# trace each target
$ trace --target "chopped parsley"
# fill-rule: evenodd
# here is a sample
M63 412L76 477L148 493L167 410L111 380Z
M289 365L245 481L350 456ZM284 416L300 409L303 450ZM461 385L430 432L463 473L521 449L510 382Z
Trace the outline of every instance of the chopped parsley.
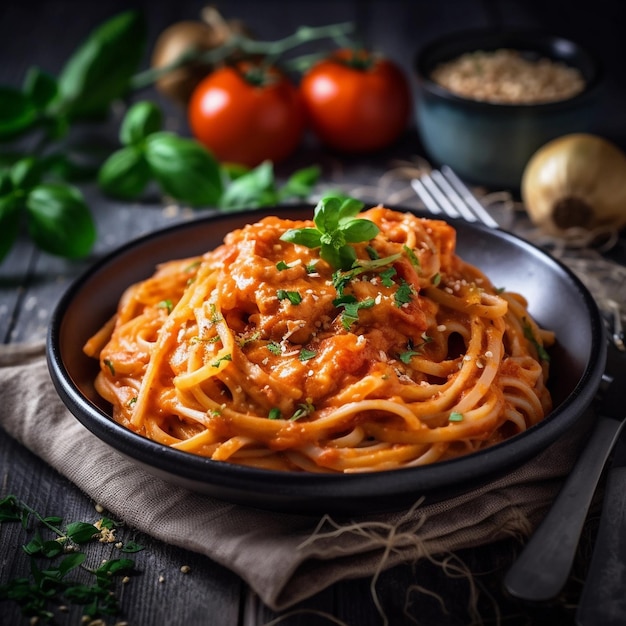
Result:
M249 337L239 337L237 341L238 345L242 348L243 348L250 343L251 343L259 339L260 335L260 331L256 331Z
M312 403L307 402L299 404L297 409L289 419L291 421L295 421L312 413L316 410Z
M420 349L415 350L413 344L413 343L410 339L407 343L407 350L399 354L399 358L403 363L408 364L411 360L413 356L420 354Z
M364 260L358 261L350 270L346 271L338 270L334 272L332 277L333 283L338 295L342 296L347 285L352 280L364 272L375 271L391 264L400 258L401 254L398 253L384 258L380 258L368 261Z
M394 296L395 303L397 307L401 307L402 305L410 303L415 293L414 287L403 279L402 280Z
M116 374L114 366L112 362L108 359L104 359L103 363L107 366L110 371L112 376L115 376Z
M342 325L346 331L349 331L352 325L358 321L358 313L360 309L370 308L375 305L375 298L369 298L359 302L353 295L345 295L338 298L333 301L334 306L343 308L341 315L341 319Z
M211 305L210 303L210 308L211 314L210 321L212 324L216 324L222 321L223 319L221 315L217 310L216 305L212 303Z
M216 368L220 367L223 362L233 361L232 360L232 355L230 354L226 354L212 363L212 367Z
M316 351L303 348L299 353L298 357L300 361L304 362L313 358L316 356Z
M403 363L408 364L410 363L412 357L421 354L421 350L423 346L432 341L432 338L424 333L422 333L421 337L423 341L417 346L414 346L413 342L410 338L407 342L407 349L403 352L398 355L398 357Z
M392 278L398 273L394 267L389 267L382 271L380 274L382 284L386 287L391 287L395 284Z
M210 344L216 343L220 341L221 341L221 339L219 335L214 335L208 338L203 338L197 335L191 338L190 341L193 344L201 343L202 342Z
M451 412L448 419L451 422L459 422L463 421L464 417L462 413L456 412Z
M283 260L282 260L277 263L276 262L276 267L279 271L283 271L288 269L291 267Z
M441 282L441 277L440 273L436 273L433 277L432 279L432 283L434 286L438 286Z
M267 345L267 349L273 354L278 356L282 352L280 344L274 341L270 341Z
M299 305L302 301L302 297L299 292L295 291L283 290L285 289L279 289L276 294L279 301L287 300L293 305Z
M166 299L161 301L157 304L157 308L162 308L167 310L168 314L171 313L171 312L173 308L173 304L171 300L170 299Z
M420 262L413 249L409 248L406 244L403 247L403 248L412 265L417 269L421 268Z
M276 407L273 407L268 413L268 419L273 420L280 419L282 418L282 414L280 409Z
M550 362L550 356L543 346L539 342L533 333L532 328L530 324L526 318L523 318L523 330L525 338L534 346L540 359L547 362Z

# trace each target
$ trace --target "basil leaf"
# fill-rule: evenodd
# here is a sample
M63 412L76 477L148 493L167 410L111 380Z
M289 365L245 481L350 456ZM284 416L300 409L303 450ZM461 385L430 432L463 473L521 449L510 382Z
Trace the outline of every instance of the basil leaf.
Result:
M249 167L240 164L232 163L221 163L220 166L221 172L224 178L226 183L233 181L246 174L250 171Z
M127 145L136 144L140 142L152 133L160 131L162 127L162 115L158 106L151 102L147 101L142 101L133 105L127 112L121 125L119 138L122 144Z
M86 554L82 552L76 552L63 558L63 560L59 563L58 568L59 574L61 578L84 562L86 558Z
M342 201L340 198L332 196L323 198L319 201L314 211L314 222L319 231L325 233L332 233L337 229L339 222L339 210Z
M33 157L26 157L15 163L11 169L10 174L14 188L24 190L28 190L36 185L40 182L42 175L42 170L41 163Z
M321 246L321 235L320 231L314 228L300 228L298 229L290 229L281 235L280 239L291 243L304 246L310 248L316 248Z
M353 198L344 198L338 210L338 220L341 225L345 221L355 217L361 210L364 206L364 203L360 201Z
M220 208L228 210L229 209L256 208L262 206L278 203L278 196L276 192L273 164L269 161L265 161L253 169L233 180L226 188L220 202Z
M91 540L99 531L94 525L84 522L74 522L67 525L66 532L67 537L77 543L85 543Z
M25 199L28 212L28 230L33 241L43 250L56 255L68 258L78 258L87 255L91 250L96 239L96 231L94 222L81 194L76 188L61 184L43 184L34 188Z
M27 72L24 83L24 92L35 106L40 109L44 109L49 103L53 101L58 91L58 85L55 77L37 67L32 67Z
M9 87L0 87L0 139L6 139L11 138L28 129L34 125L38 118L38 111L36 106L28 96L20 91Z
M0 196L5 196L12 192L14 188L11 176L11 172L9 168L5 167L0 167Z
M135 198L141 194L152 177L151 169L143 153L134 146L127 146L115 152L104 162L98 174L98 182L102 190L107 194L114 197L125 199Z
M20 213L21 203L16 193L0 197L0 262L4 259L14 244L18 236L20 221Z
M48 172L65 181L91 181L97 177L99 169L98 165L87 162L84 163L75 161L68 153L52 153L41 159L43 169ZM79 156L82 161L86 159Z
M49 540L42 543L41 548L41 554L47 558L53 558L57 556L63 552L64 546L59 542L55 540Z
M377 225L372 221L365 219L354 219L354 218L342 223L341 230L345 238L345 241L351 243L355 243L368 241L374 238L380 231Z
M131 559L112 559L100 565L96 571L96 574L108 574L112 575L123 572L126 572L133 569L135 562Z
M350 246L345 246L338 248L330 244L322 244L320 251L320 257L333 267L345 270L350 269L357 258L355 249Z
M321 174L321 169L317 166L312 166L307 168L301 169L293 173L279 191L279 201L289 197L306 198L310 195Z
M196 141L165 132L152 133L146 140L145 155L153 174L165 192L180 201L186 202L193 206L218 206L222 193L222 181L218 164L212 155Z
M87 116L103 112L114 99L123 95L128 89L130 79L137 70L143 55L146 38L146 28L142 17L137 11L126 11L106 21L92 32L66 63L59 77L59 98L55 105L57 109L74 117Z

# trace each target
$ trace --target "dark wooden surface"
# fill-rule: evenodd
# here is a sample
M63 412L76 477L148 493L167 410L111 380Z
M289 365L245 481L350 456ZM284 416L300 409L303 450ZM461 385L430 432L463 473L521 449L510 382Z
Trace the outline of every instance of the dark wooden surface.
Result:
M626 143L626 116L621 115L626 99L626 83L623 70L624 46L619 26L624 14L623 4L602 0L594 3L498 1L335 1L305 2L234 0L219 6L228 17L243 17L254 31L269 39L281 37L303 23L312 25L354 20L371 43L389 54L410 72L412 55L426 40L454 29L500 23L541 27L579 40L601 56L607 75L607 96L596 129L624 147ZM386 623L376 607L368 580L345 581L335 585L283 615L274 615L234 573L208 559L140 536L147 549L136 555L139 572L121 592L122 619L134 626L177 624L196 626L207 624L254 626L271 622L289 625L341 623L364 626ZM459 625L474 623L497 624L571 624L596 520L591 518L572 576L562 596L551 606L530 607L506 597L501 588L501 578L520 546L515 539L458 554L475 576L478 604L471 609L471 589L466 579L448 577L439 566L429 563L408 564L380 574L375 590L388 624ZM183 218L181 214L170 215L161 203L119 203L104 199L92 183L81 185L98 223L99 239L92 258L79 262L68 262L37 251L23 238L0 267L0 338L3 343L43 340L52 308L71 280L102 254L132 237ZM55 73L85 34L104 19L133 4L115 0L92 3L62 0L56 2L6 1L0 9L0 84L19 85L28 66L35 64ZM93 503L62 477L0 430L0 495L13 493L43 513L87 520L98 519ZM397 146L377 156L340 160L312 145L305 146L280 172L282 176L299 165L321 163L325 181L355 186L374 183L395 159L405 159L421 153L416 134L410 129ZM0 527L0 584L27 572L27 560L19 548L25 536L16 524ZM151 42L168 23L197 16L202 2L180 1L134 3L147 12ZM14 604L0 602L0 625L28 624ZM186 131L181 114L150 91L146 94L167 106L170 124ZM80 624L80 611L75 609L58 617L61 624ZM114 130L103 125L93 141L110 140ZM416 584L442 597L445 611L432 596L416 591ZM181 574L181 565L190 565L191 574Z

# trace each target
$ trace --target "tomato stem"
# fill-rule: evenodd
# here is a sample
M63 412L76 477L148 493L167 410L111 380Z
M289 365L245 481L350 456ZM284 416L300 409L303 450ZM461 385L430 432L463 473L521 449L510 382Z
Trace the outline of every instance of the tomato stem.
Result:
M354 24L347 22L315 27L301 26L294 33L276 41L260 41L254 40L242 34L234 34L223 44L210 50L199 50L191 47L181 54L175 61L168 65L160 68L153 68L136 74L131 81L131 89L141 89L147 87L172 71L193 63L198 63L210 65L225 61L232 57L251 56L260 56L264 58L263 64L267 66L276 64L285 53L303 44L323 39L331 39L340 45L345 45L349 35L354 32Z
M365 71L371 68L374 64L374 58L372 54L363 48L351 47L349 50L349 56L337 60L350 68L362 71Z

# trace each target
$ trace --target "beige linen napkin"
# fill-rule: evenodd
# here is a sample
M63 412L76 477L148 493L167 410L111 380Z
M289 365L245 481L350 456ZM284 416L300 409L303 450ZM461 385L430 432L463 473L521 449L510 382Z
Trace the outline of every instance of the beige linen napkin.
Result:
M90 497L130 525L165 542L204 554L239 574L273 610L280 610L316 593L340 579L371 576L382 569L430 555L493 542L511 534L527 534L556 494L561 479L569 470L582 436L573 432L518 470L485 486L449 500L404 511L354 518L358 526L338 520L265 512L231 504L181 490L149 474L96 438L71 415L58 397L48 374L43 344L0 346L0 424L8 433L72 481Z

